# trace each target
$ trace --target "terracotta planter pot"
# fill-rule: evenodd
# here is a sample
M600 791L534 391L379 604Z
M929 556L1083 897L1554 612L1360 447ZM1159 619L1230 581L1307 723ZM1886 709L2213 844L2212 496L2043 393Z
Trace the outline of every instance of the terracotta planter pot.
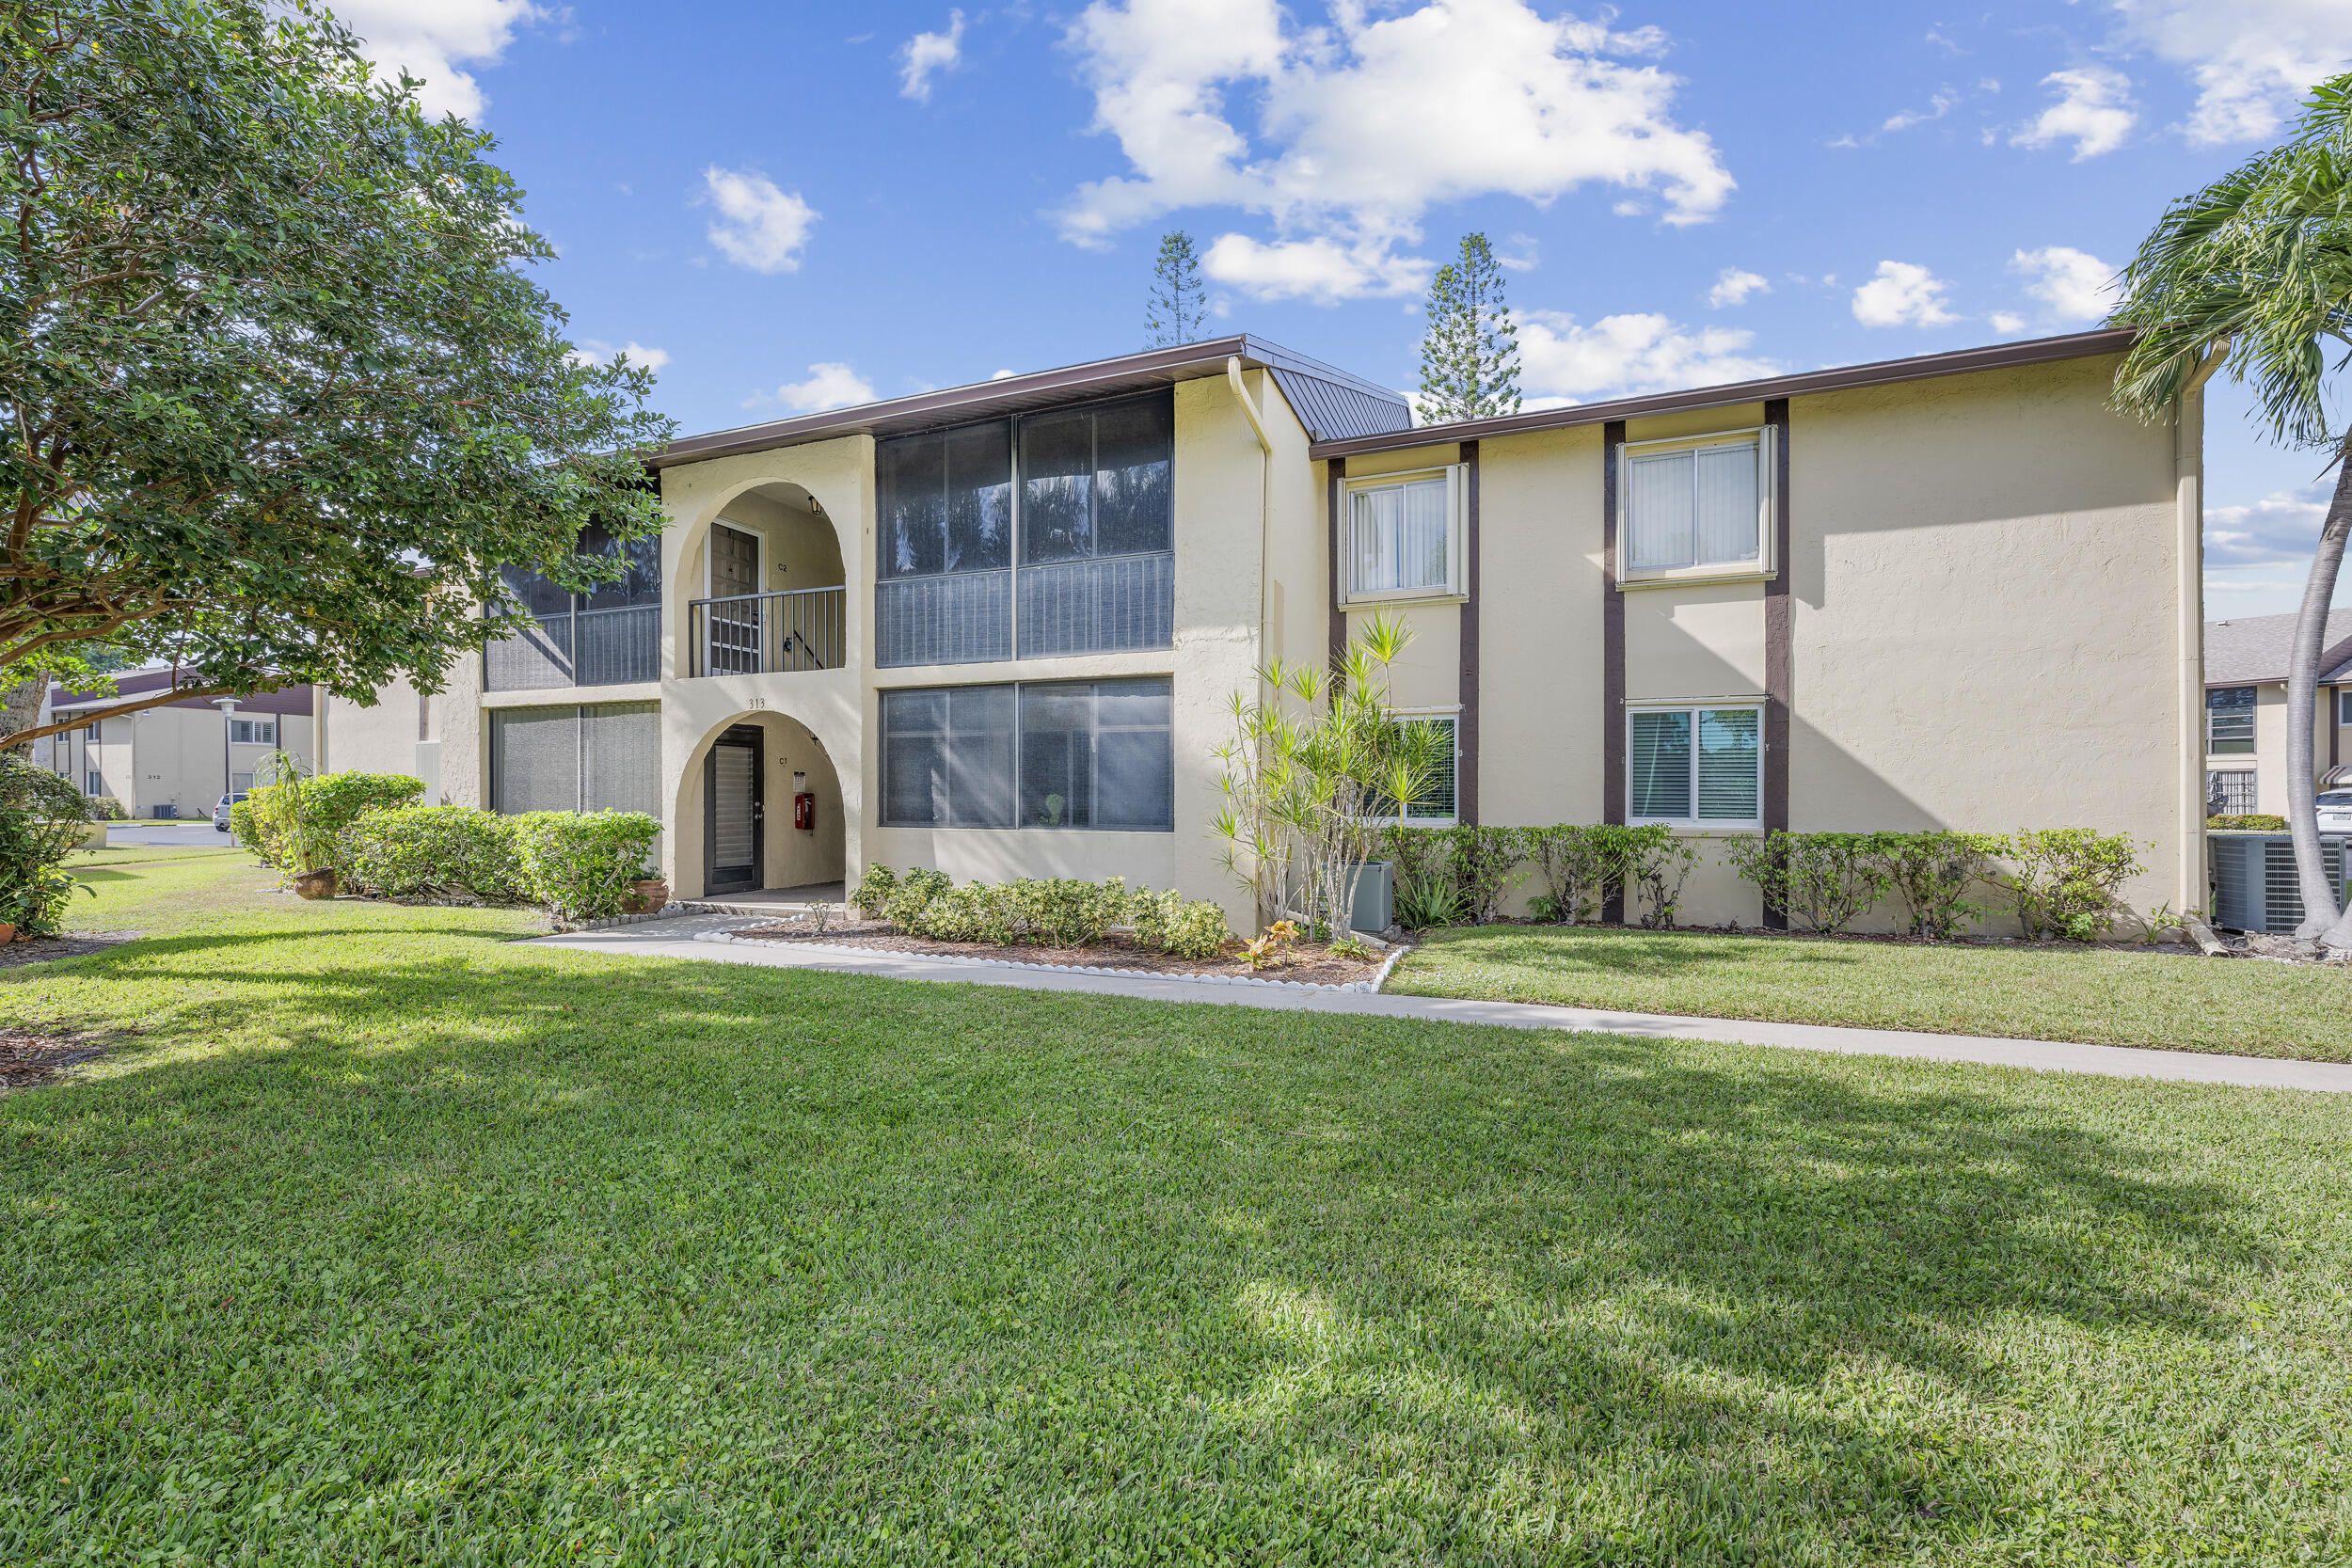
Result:
M0 944L5 944L15 940L17 927L12 924L8 923L0 923Z
M293 880L293 887L297 895L306 899L332 899L338 892L339 875L335 869L329 868L297 875Z
M659 911L669 900L670 892L666 879L656 878L638 880L631 885L631 893L625 909L628 913L649 913Z

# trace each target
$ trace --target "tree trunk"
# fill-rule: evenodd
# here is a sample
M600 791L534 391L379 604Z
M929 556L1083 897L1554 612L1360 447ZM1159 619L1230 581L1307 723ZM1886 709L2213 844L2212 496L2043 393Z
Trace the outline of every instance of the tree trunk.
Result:
M48 684L48 676L42 675L19 682L0 695L0 749L10 744L8 738L36 726Z
M2352 932L2339 917L2338 893L2326 875L2316 820L2316 710L2319 666L2329 611L2352 521L2352 464L2340 453L2338 481L2321 533L2295 630L2287 690L2287 816L2306 916L2296 931L2300 937L2327 939L2332 946L2341 932L2344 945L2352 946Z

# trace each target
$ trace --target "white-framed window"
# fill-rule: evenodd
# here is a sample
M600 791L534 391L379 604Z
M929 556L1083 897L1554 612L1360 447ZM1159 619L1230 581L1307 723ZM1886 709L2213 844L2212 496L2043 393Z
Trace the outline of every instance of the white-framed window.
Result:
M1760 826L1762 743L1760 705L1637 706L1627 711L1628 822L1734 828Z
M253 786L254 774L248 772L231 772L231 794L241 796L249 793Z
M2352 726L2352 690L2339 689L2337 696L2339 726Z
M1347 481L1344 491L1345 511L1343 597L1352 603L1420 597L1458 596L1464 593L1462 536L1466 505L1466 467L1458 464L1438 468Z
M247 719L230 718L230 740L235 743L274 745L276 741L276 727L274 719Z
M84 736L87 740L94 742L103 740L103 721L93 721L86 726L84 730Z
M87 772L86 777L85 791L86 795L94 798L103 796L108 792L102 772L93 769Z
M1757 429L1624 445L1620 449L1618 578L1627 582L1693 576L1759 576L1773 572L1772 510L1774 491L1772 445L1765 430Z
M1391 716L1402 723L1427 724L1440 729L1446 742L1437 774L1418 800L1403 813L1405 824L1415 826L1452 826L1457 819L1456 787L1459 755L1457 709L1438 710L1395 710ZM1394 800L1384 795L1370 802L1370 816L1394 823L1398 816Z

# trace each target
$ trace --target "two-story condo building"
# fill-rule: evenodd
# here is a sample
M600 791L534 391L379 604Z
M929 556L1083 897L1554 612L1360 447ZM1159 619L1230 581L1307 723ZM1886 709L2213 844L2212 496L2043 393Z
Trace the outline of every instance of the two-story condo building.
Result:
M1397 394L1250 337L1232 337L683 439L653 460L670 526L634 552L628 580L585 597L518 578L539 626L453 674L448 692L329 705L326 765L424 771L442 798L508 811L628 807L659 816L672 884L681 897L853 880L866 863L935 866L961 879L1062 874L1182 888L1248 916L1211 832L1232 704L1267 659L1322 660L1372 611L1406 617L1417 640L1391 679L1395 707L1450 726L1457 762L1427 821L1666 822L1701 842L1762 830L2092 825L2147 845L2138 903L2204 904L2199 406L2151 428L2105 405L2124 334L2100 332L1419 429ZM1756 923L1758 898L1705 856L1683 918Z

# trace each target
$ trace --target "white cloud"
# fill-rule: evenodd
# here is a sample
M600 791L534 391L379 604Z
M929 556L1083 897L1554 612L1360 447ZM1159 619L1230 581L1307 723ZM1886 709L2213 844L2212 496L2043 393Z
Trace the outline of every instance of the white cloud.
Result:
M663 349L644 347L632 341L618 348L600 340L583 340L568 356L577 362L598 366L611 364L618 356L626 355L631 364L651 371L659 371L670 362L671 356Z
M819 215L796 194L783 192L764 175L749 171L730 171L712 166L706 170L707 196L722 216L707 229L708 240L729 260L751 270L770 274L796 270L810 225Z
M479 118L486 102L475 78L458 68L461 62L485 66L497 64L518 26L547 18L549 13L527 0L338 0L334 15L362 39L362 53L389 78L395 78L402 68L424 82L420 100L429 114L454 114L469 119Z
M1014 377L1018 372L1009 369L1004 369L993 372L989 378L992 381L999 381Z
M1755 335L1740 328L1690 328L1660 313L1614 314L1584 326L1571 314L1535 309L1518 320L1522 385L1532 407L1558 406L1597 397L1718 385L1772 375L1782 368L1774 361L1744 354Z
M2207 145L2260 139L2268 136L2292 111L2296 99L2318 81L2344 70L2352 51L2352 8L2343 0L2110 0L2126 40L2185 71L2200 93L2185 127L2190 142Z
M2052 72L2042 84L2057 92L2058 101L2010 136L2013 145L2038 149L2064 139L2074 141L2075 162L2107 152L2121 146L2138 118L2131 98L2131 81L2121 72L2099 65Z
M1869 328L1908 325L1930 327L1956 321L1944 297L1949 284L1934 277L1928 267L1907 262L1882 261L1873 278L1857 288L1852 295L1851 311L1856 320Z
M1996 310L1989 314L1987 320L1996 332L2005 335L2014 335L2025 331L2026 323L2024 317L2011 312Z
M1925 110L1904 110L1887 119L1881 127L1883 132L1892 133L1905 130L1915 125L1940 119L1962 102L1962 95L1948 88L1932 94L1930 107Z
M954 70L961 64L961 41L964 26L964 13L960 9L951 9L946 32L920 32L900 48L898 56L901 66L901 95L924 103L930 101L932 76L935 72Z
M1506 269L1516 271L1533 270L1539 264L1540 244L1534 237L1514 232L1495 252L1497 262Z
M2106 316L2116 300L2115 279L2116 268L2088 253L2068 246L2050 246L2033 250L2016 250L2009 267L2026 277L2026 293L2042 303L2051 316L2061 322L2090 322Z
M817 412L876 401L874 388L844 362L820 362L810 365L806 379L782 384L771 392L755 393L741 404L745 407L780 406L792 413Z
M2205 508L2203 519L2206 563L2209 567L2223 568L2284 562L2306 563L2313 554L2332 490L2332 480L2324 480L2297 491L2279 491L2252 504Z
M1605 23L1539 16L1524 0L1430 0L1407 9L1337 4L1328 26L1293 26L1276 0L1093 0L1066 34L1095 103L1094 129L1116 136L1131 172L1083 184L1057 215L1065 239L1100 246L1120 230L1185 207L1234 206L1273 219L1275 240L1227 250L1228 265L1310 297L1346 297L1327 291L1393 292L1398 277L1425 275L1429 263L1397 253L1420 239L1420 218L1431 205L1484 195L1514 195L1541 205L1590 182L1660 194L1669 224L1702 222L1721 206L1735 184L1708 137L1673 120L1676 78L1630 59L1663 48L1656 29L1613 32Z
M1346 241L1324 237L1263 243L1240 233L1221 235L1201 256L1202 272L1260 300L1301 298L1323 304L1373 295L1412 294L1425 286L1434 265L1421 259L1396 254L1387 239Z
M1753 294L1772 293L1770 282L1758 274L1735 268L1724 268L1706 297L1710 307L1717 309L1742 306Z

